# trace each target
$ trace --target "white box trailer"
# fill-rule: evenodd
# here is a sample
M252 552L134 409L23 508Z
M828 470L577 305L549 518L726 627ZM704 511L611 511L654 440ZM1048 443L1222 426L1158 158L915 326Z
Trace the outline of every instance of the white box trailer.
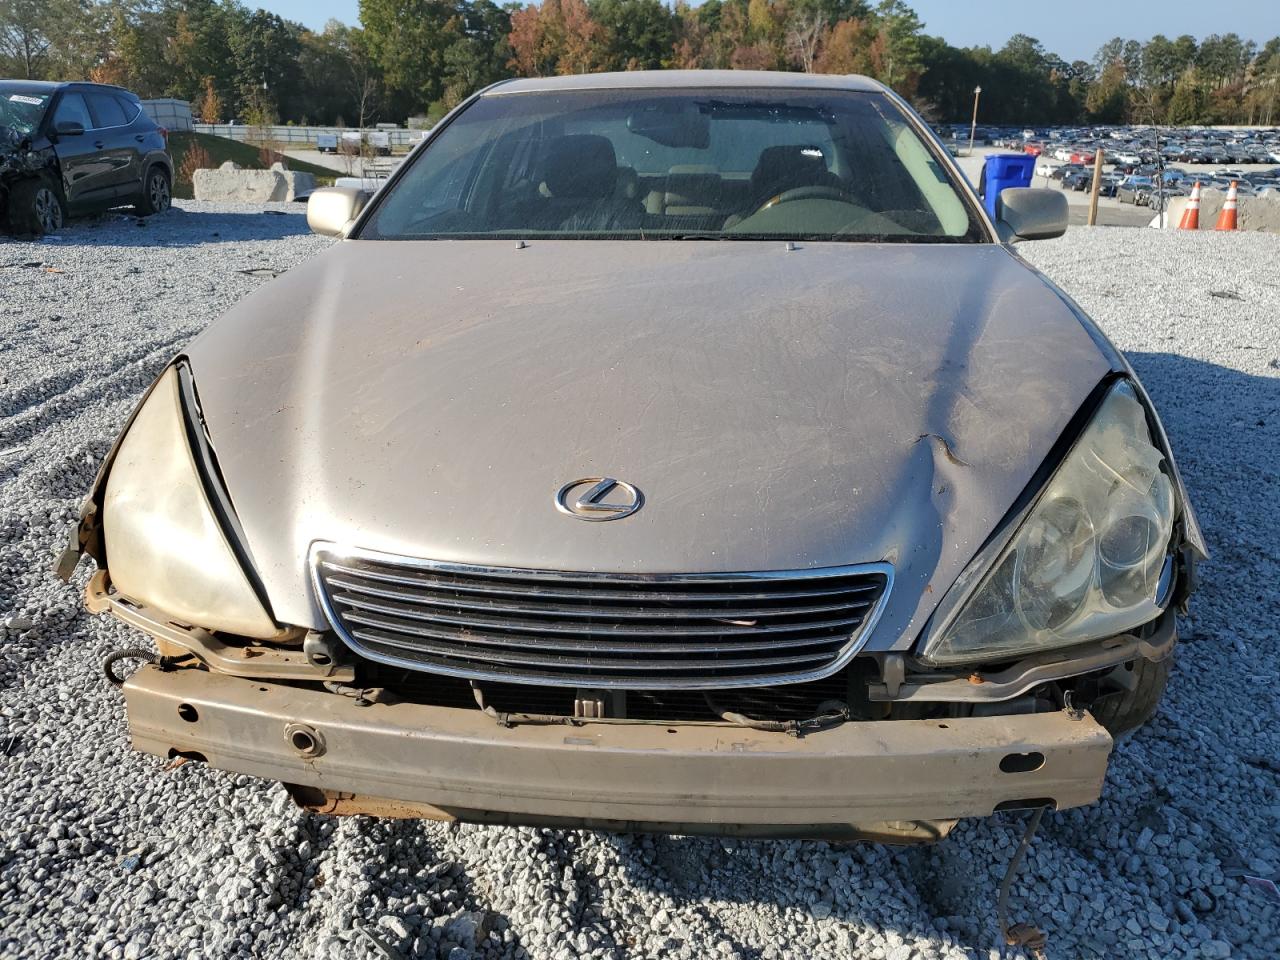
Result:
M160 126L171 132L180 131L191 131L193 127L193 117L190 102L171 98L140 100L143 109L150 118Z
M326 133L322 132L317 134L315 140L316 149L322 153L336 153L338 148L338 135L335 133Z

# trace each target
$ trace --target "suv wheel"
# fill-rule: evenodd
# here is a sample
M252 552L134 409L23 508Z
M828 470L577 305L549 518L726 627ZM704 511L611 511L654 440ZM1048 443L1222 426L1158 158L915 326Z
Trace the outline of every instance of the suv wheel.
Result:
M163 167L156 166L150 169L147 174L142 197L136 208L139 214L146 216L164 212L171 208L171 188L169 176Z
M21 181L12 187L8 200L8 218L10 227L14 233L25 235L39 235L57 232L64 224L64 211L62 201L57 189L43 177Z

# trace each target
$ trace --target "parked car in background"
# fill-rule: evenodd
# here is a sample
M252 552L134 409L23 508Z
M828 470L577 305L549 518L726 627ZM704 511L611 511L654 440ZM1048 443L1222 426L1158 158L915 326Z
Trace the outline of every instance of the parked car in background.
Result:
M1092 170L1083 168L1074 170L1063 178L1062 188L1079 192L1090 188L1092 184L1093 174Z
M1140 176L1127 176L1119 185L1116 192L1116 199L1122 203L1131 203L1137 205L1141 196L1152 187L1152 181L1150 177Z
M167 149L167 133L145 113L137 96L119 87L100 84L0 80L0 213L8 230L22 235L56 232L68 216L116 206L132 205L141 216L162 212L171 205L172 161Z

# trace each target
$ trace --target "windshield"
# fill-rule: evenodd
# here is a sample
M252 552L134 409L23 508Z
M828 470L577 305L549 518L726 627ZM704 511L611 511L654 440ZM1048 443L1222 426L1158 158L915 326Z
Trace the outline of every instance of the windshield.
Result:
M947 171L891 100L876 92L745 90L610 90L502 94L482 96L433 139L381 197L359 236L364 239L554 238L559 239L774 239L852 241L982 242L983 232Z
M0 126L17 140L32 135L39 125L43 117L51 96L47 90L15 84L0 84Z

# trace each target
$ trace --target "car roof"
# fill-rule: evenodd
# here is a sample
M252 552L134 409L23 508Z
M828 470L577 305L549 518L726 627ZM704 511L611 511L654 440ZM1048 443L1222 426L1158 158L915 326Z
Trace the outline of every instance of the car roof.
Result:
M24 80L13 78L0 79L0 88L19 87L44 91L51 94L60 90L73 89L102 90L127 95L136 99L136 95L124 88L116 85L96 83L87 81L54 81Z
M657 71L633 71L515 79L498 83L482 92L487 96L522 93L576 90L631 89L641 90L684 89L766 88L789 90L842 90L864 92L884 92L886 88L878 82L864 76L796 73L773 71L718 70L661 70Z

